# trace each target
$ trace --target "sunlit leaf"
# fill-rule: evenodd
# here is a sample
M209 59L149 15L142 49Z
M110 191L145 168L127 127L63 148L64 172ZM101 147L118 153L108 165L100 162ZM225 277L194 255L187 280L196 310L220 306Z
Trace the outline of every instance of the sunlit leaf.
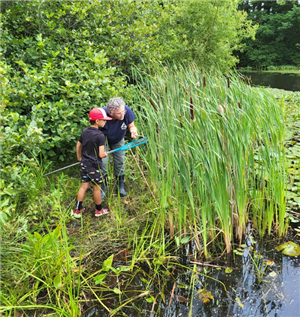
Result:
M210 291L206 289L201 289L197 291L197 293L199 297L199 298L203 303L207 303L211 301L210 300L214 298Z
M274 261L272 260L268 260L267 263L268 266L270 266L274 265Z
M243 304L242 304L240 299L239 298L235 298L235 300L240 307L243 307L245 305Z
M233 269L229 268L226 268L225 271L226 274L228 274L232 273Z
M154 297L152 296L148 297L146 300L148 303L152 303L154 301Z
M188 289L189 287L187 284L179 283L178 282L177 287L180 288Z
M107 274L101 274L96 276L95 275L94 280L96 285L98 284L102 284L101 283L105 278Z
M120 295L118 294L122 294L122 291L120 289L116 288L113 289L114 293Z
M289 241L275 248L275 249L279 251L283 250L282 253L286 255L292 256L296 256L300 255L300 246L297 244L291 241Z
M103 262L103 267L101 268L105 271L108 271L111 267L113 260L113 254Z
M61 274L57 274L54 279L53 282L55 288L57 289L62 287L63 285L61 282Z
M185 244L188 243L191 237L186 237L182 239L181 240L181 244Z

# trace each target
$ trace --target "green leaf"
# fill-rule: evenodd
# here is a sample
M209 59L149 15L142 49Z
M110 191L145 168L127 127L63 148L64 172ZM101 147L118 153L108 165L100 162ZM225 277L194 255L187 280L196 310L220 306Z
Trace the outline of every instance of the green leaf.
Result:
M300 246L297 244L291 241L289 241L277 247L274 248L279 251L283 250L282 251L282 253L286 255L292 256L296 256L300 255Z
M61 275L59 274L57 275L56 275L53 281L54 285L55 288L57 289L62 287L63 285L61 282Z
M185 244L188 243L191 237L189 236L187 237L186 237L182 239L181 240L181 244Z
M154 297L152 296L149 297L145 300L149 303L153 303L154 301Z
M118 294L122 294L122 291L120 289L116 288L113 289L114 293L120 295Z
M94 280L96 285L101 284L102 284L102 281L106 278L107 274L103 273L105 274L101 274L94 277Z
M112 264L114 255L113 254L103 262L102 270L106 271L110 271L108 270L111 269Z

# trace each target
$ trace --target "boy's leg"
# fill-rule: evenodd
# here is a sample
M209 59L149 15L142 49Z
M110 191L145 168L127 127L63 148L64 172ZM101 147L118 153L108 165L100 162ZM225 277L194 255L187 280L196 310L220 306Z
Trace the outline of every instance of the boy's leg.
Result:
M77 200L75 208L73 212L73 216L76 218L80 218L82 213L86 210L85 209L82 205L86 191L87 191L89 184L88 182L82 182L79 190L77 196Z
M81 203L84 199L84 197L89 185L89 184L87 181L85 184L83 181L77 195L77 201L81 201Z
M94 197L94 201L96 205L100 205L101 203L101 194L100 185L94 185L93 183L93 188L94 192L93 197Z
M109 213L109 210L105 208L103 208L101 201L101 193L99 185L93 185L94 193L94 199L96 207L95 210L95 216L98 217Z

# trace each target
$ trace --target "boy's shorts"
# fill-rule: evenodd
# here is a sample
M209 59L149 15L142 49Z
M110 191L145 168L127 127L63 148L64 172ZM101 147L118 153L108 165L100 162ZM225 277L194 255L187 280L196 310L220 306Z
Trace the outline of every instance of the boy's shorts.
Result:
M82 163L80 163L80 169L81 179L83 183L93 182L91 183L94 184L101 185L103 181L102 178L102 174L100 170L94 167L89 167Z

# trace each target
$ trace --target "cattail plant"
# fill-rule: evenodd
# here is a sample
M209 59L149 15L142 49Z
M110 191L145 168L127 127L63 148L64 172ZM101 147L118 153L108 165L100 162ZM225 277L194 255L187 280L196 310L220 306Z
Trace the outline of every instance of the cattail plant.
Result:
M149 100L155 111L157 111L157 109L152 99L150 98Z
M286 230L284 187L285 182L283 145L284 135L283 114L274 97L261 88L253 88L239 80L235 74L230 75L230 89L225 89L223 75L215 69L203 75L200 68L184 66L177 66L172 69L162 69L155 79L146 77L136 78L140 85L138 89L144 92L143 96L139 95L139 103L145 111L137 114L142 129L149 139L149 149L144 157L153 186L157 188L156 192L159 208L155 222L160 227L156 229L162 231L162 226L168 226L174 236L192 235L198 251L208 256L209 251L208 246L223 242L226 252L230 252L233 242L242 243L250 217L254 227L261 236L277 231L280 237ZM203 76L203 86L189 85ZM159 131L152 128L156 121ZM222 117L215 121L216 112ZM151 95L150 103L144 98ZM164 94L166 86L168 90L168 95ZM164 109L158 115L157 109ZM197 114L197 121L190 122L194 119ZM243 106L242 112L241 102L236 100L242 100ZM207 78L210 84L206 85Z
M194 98L190 97L190 112L191 120L194 120L195 116L194 117L194 112L193 99Z

